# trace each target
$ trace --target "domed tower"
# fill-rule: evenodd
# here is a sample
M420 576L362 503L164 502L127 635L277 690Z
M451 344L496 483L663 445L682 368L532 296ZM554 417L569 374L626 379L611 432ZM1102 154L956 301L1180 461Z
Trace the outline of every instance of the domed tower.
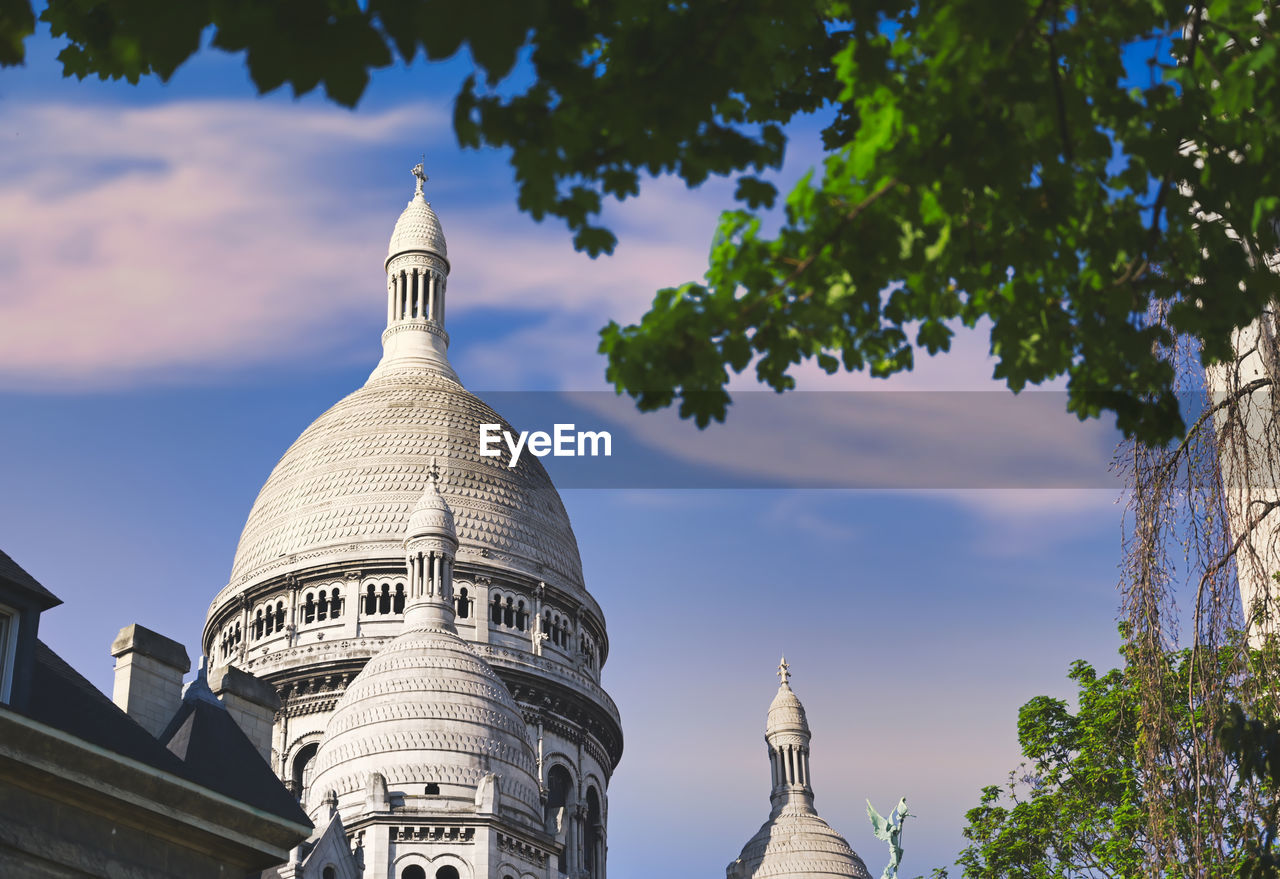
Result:
M804 879L808 877L841 877L845 879L870 879L865 864L842 837L816 813L809 769L809 746L811 735L803 705L789 686L789 668L784 657L779 667L780 687L769 708L766 735L771 772L770 816L744 847L738 858L726 867L727 879Z
M349 684L325 726L305 804L318 827L336 807L347 832L356 840L367 879L386 879L405 875L490 877L528 875L530 866L513 864L514 853L539 862L535 874L550 877L562 847L545 824L536 757L521 710L501 680L454 628L455 607L449 577L456 542L451 514L433 479L411 514L405 544L409 585L402 632L383 646Z
M365 384L314 421L282 456L257 497L240 539L228 584L213 598L203 636L203 648L212 665L233 664L274 684L282 700L273 731L272 765L303 801L320 765L316 761L343 693L373 656L405 631L410 608L421 598L452 603L455 634L500 680L519 711L532 752L539 821L563 847L551 873L603 877L608 781L622 754L622 733L618 711L599 681L609 648L603 613L585 586L577 544L561 500L538 458L526 454L513 469L503 459L480 456L480 424L511 425L463 387L449 362L444 303L450 266L441 223L422 191L426 176L416 167L416 191L394 227L387 258L387 326L382 335L383 356ZM520 871L539 873L536 864L523 861ZM447 475L435 485L437 464Z

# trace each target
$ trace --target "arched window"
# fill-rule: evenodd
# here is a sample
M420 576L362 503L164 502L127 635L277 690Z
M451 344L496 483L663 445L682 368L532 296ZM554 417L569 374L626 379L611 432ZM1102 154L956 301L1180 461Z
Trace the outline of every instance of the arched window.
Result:
M400 879L426 879L426 874L424 869L420 865L412 864L404 868L400 875Z
M509 628L514 626L514 602L512 598L508 596L503 611L503 625Z
M586 824L584 838L583 864L592 879L596 879L600 874L601 857L602 853L602 814L600 800L595 788L593 786L588 788L586 796L587 806Z
M527 626L528 615L525 609L525 605L524 601L518 601L515 617L515 626L518 630L524 632Z
M303 623L314 623L316 616L316 610L313 593L308 592L306 595L303 610Z
M330 597L330 619L336 619L340 617L342 608L342 599L340 590L336 588L332 590Z
M570 793L572 786L572 779L568 771L563 765L555 764L549 771L547 781L547 794L545 818L548 832L553 834L556 830L555 821L560 808L568 806Z
M364 615L369 616L376 614L377 600L375 586L374 584L367 584L364 605Z
M426 783L424 790L424 794L429 796L440 795L440 788L439 783Z
M491 620L493 624L501 625L503 616L503 610L500 596L496 595L492 598L491 611Z
M337 872L335 867L331 865L326 865L322 872L322 879L337 879Z
M450 865L446 865L441 867L437 870L435 875L436 879L460 879L460 874L456 867Z
M260 608L256 611L256 615L254 623L254 638L259 639L263 637L264 631L264 623L262 610Z
M328 599L326 590L321 590L319 594L317 613L317 619L323 621L327 619L328 615Z
M266 618L265 616L266 626L265 631L267 635L273 634L275 630L275 616L273 610L268 606L266 610Z
M303 799L310 782L314 759L318 749L318 743L307 744L300 748L294 757L291 765L292 787L294 793L300 801Z
M389 583L382 583L381 589L378 612L383 615L391 612L391 588Z
M404 584L396 583L393 607L393 612L397 614L403 613L405 605L405 589Z
M281 631L284 629L285 613L283 602L278 602L276 608L276 629Z
M469 600L467 587L464 587L460 589L455 601L456 607L456 617L464 619L469 616Z

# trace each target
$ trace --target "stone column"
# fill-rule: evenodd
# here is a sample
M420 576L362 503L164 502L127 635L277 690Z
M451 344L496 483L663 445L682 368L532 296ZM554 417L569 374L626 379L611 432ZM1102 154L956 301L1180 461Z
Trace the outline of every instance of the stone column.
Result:
M476 618L475 623L476 639L477 643L488 643L490 639L489 635L491 622L490 617L490 597L489 590L492 582L489 577L477 576L474 580Z
M360 583L361 571L348 571L345 576L344 589L344 601L342 633L342 637L347 638L357 637L359 629L359 615L362 609L363 599L360 590Z
M297 643L299 626L298 611L298 598L300 586L295 578L291 577L287 580L289 591L289 609L285 632L287 646L293 646Z
M241 624L241 636L236 649L237 660L241 663L245 662L247 654L252 618L250 601L247 594L241 593L239 597Z

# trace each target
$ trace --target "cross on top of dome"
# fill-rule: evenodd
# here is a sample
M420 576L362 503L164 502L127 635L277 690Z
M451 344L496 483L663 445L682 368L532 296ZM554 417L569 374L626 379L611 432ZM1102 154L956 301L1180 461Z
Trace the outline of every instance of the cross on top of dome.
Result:
M778 671L777 673L780 678L782 686L789 686L789 679L791 675L788 664L784 656L783 656L778 667Z
M412 168L411 173L417 180L415 192L415 196L420 196L424 195L424 185L429 178L424 169L424 163L420 162Z

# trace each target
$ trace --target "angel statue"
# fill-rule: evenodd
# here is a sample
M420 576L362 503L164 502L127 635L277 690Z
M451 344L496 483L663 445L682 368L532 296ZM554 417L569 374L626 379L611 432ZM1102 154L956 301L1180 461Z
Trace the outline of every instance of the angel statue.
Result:
M890 850L890 859L883 872L881 879L896 879L903 851L901 844L901 836L904 823L909 814L904 796L888 818L882 817L867 800L867 811L876 837L888 843Z

